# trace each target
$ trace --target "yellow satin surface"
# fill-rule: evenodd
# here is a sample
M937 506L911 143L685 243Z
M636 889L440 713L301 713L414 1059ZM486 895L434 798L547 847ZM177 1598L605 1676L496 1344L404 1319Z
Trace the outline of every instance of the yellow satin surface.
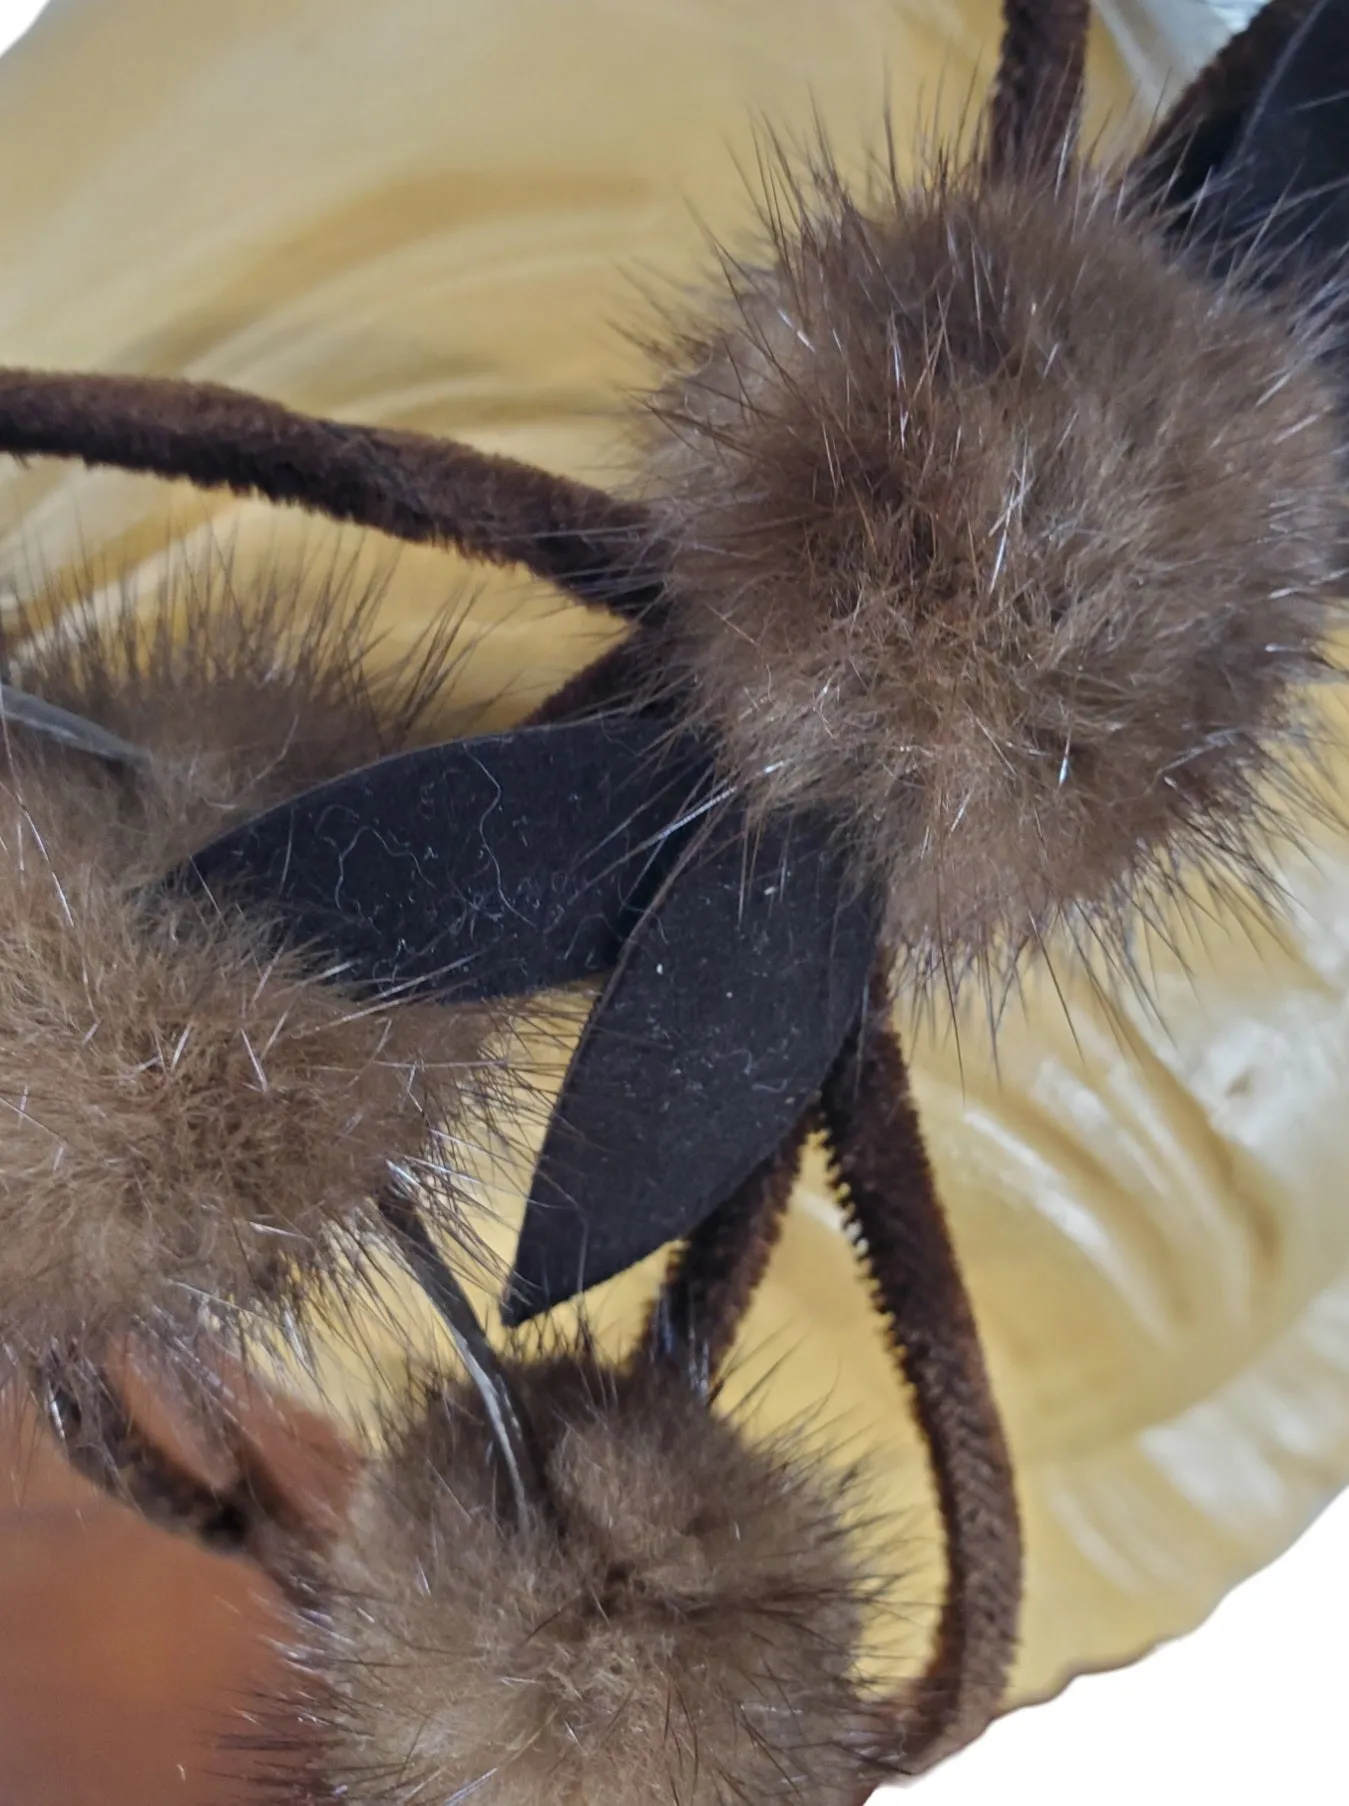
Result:
M624 329L707 269L706 229L739 244L752 225L755 128L805 139L818 112L846 165L876 144L887 100L901 148L961 126L988 76L996 32L993 0L986 0L272 0L122 0L106 8L59 0L0 69L0 361L224 380L338 417L442 431L605 483L623 476L623 398L644 368ZM1024 1698L1195 1624L1228 1586L1284 1547L1349 1474L1349 1102L1349 840L1313 823L1308 853L1286 861L1287 926L1215 921L1149 957L1156 1006L1108 1004L1067 958L1008 1008L996 1050L977 1012L954 1034L940 1003L912 1031L917 1090L1015 1448L1028 1537L1028 1602L1018 1686ZM0 576L11 589L153 575L167 548L200 548L208 531L234 544L241 574L255 558L351 554L384 571L391 648L451 607L466 620L461 695L482 700L485 721L511 719L603 642L603 627L515 576L484 577L435 552L399 553L297 518L153 483L44 463L0 472ZM809 1170L746 1336L737 1381L764 1422L799 1419L869 1458L917 1648L938 1595L939 1550L924 1461L818 1170ZM326 1376L355 1410L374 1384L370 1356L394 1373L401 1338L373 1311L354 1351L333 1341ZM1095 124L1127 143L1129 84L1099 33L1091 69ZM648 1273L627 1278L594 1308L621 1336L650 1287ZM519 1172L498 1172L492 1193L509 1225ZM1342 727L1343 704L1326 700L1327 731Z

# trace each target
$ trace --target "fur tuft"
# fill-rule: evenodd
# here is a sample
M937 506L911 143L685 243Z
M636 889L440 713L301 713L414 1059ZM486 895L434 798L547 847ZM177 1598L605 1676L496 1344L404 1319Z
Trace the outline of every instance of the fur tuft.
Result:
M651 401L647 484L673 541L673 663L732 778L761 809L820 803L840 819L868 874L886 887L889 942L922 972L953 976L1018 954L1064 922L1106 942L1126 935L1131 901L1197 873L1259 883L1310 673L1321 667L1343 552L1341 432L1320 358L1325 334L1309 311L1216 278L1117 191L1089 173L1032 184L939 167L914 189L885 176L882 191L859 203L827 162L806 186L784 176L769 211L773 254L760 266L725 263L729 293L663 351L673 373Z
M504 1514L480 1404L459 1384L433 1392L368 1472L318 1595L317 1674L327 1698L322 1796L361 1806L470 1798L487 1806L715 1806L776 1801L851 1806L865 1789L865 1758L848 1744L862 1717L854 1671L866 1594L831 1490L797 1459L753 1448L673 1374L645 1366L614 1374L583 1355L523 1363L513 1371L519 1396L538 1436L559 1522L538 1517L521 1527Z
M328 1251L333 1230L360 1228L391 1163L430 1167L482 1029L473 1016L428 1004L394 1007L358 1002L293 956L275 956L261 923L153 888L175 863L234 819L408 742L436 699L443 647L379 681L364 676L375 598L280 584L245 613L228 585L170 585L141 619L129 599L105 621L31 617L15 658L24 686L115 731L153 754L147 770L119 773L17 726L8 731L0 788L0 1346L29 1361L76 1342L87 1348L129 1327L184 1334L218 1307L297 1301L296 1280Z

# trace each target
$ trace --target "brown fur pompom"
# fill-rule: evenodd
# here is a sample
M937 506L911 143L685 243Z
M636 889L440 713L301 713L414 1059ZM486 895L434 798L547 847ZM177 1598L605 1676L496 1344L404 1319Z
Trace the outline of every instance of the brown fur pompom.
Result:
M1189 868L1256 881L1300 720L1299 687L1321 661L1342 554L1343 468L1320 327L1308 311L1210 275L1199 258L1091 173L1007 181L941 167L911 190L889 175L863 204L827 164L805 187L785 179L771 209L772 257L760 265L726 264L730 294L666 350L676 370L652 400L648 484L673 540L673 659L700 719L716 733L729 775L760 808L820 803L838 818L888 896L888 939L919 968L952 977L1076 923L1097 941L1123 935L1139 892L1184 882Z
M278 582L270 594L239 604L229 583L170 585L141 619L128 602L108 620L31 619L12 659L24 687L114 730L152 755L144 769L118 771L15 725L7 730L0 794L0 1347L29 1360L78 1340L85 1348L128 1326L184 1333L216 1307L293 1299L292 1280L327 1251L333 1229L359 1227L391 1165L435 1167L438 1142L481 1038L474 1018L430 1004L390 1007L360 1001L270 945L265 924L156 887L175 863L235 819L409 741L436 698L443 646L378 682L364 676L374 600Z
M707 1806L794 1801L851 1806L865 1789L863 1757L846 1745L862 1719L854 1672L866 1591L824 1477L778 1452L755 1449L672 1374L645 1366L615 1374L583 1356L526 1363L513 1371L518 1395L536 1431L557 1517L518 1524L502 1504L480 1405L458 1385L434 1392L369 1471L320 1588L315 1668L327 1705L322 1796L362 1806L470 1799L489 1806Z

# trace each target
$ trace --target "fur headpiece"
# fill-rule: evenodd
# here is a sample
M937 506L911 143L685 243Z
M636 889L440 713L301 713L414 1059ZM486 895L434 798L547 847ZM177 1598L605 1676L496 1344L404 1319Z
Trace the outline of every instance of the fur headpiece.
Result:
M253 822L268 804L407 742L434 690L432 657L375 694L363 676L364 614L199 613L176 638L163 608L142 647L127 618L51 636L26 663L27 689L120 737L121 753L94 756L12 726L0 788L0 1103L0 1341L30 1369L87 1359L112 1442L149 1464L103 1378L114 1331L192 1334L221 1313L297 1298L339 1233L386 1228L446 1319L469 1378L440 1381L389 1432L337 1527L258 1544L305 1618L293 1700L271 1704L275 1740L303 1757L317 1799L610 1803L853 1802L881 1774L922 1768L979 1732L1001 1702L1017 1638L1022 1546L1011 1463L891 1020L890 965L958 978L1067 926L1121 943L1143 896L1200 872L1264 884L1263 849L1332 625L1345 528L1326 210L1288 236L1284 121L1315 111L1299 84L1322 71L1314 32L1344 33L1342 10L1274 2L1274 101L1248 34L1118 182L1076 158L1087 0L1007 0L1000 76L975 164L853 198L829 164L772 201L770 242L676 340L648 409L643 501L627 502L439 440L306 418L252 396L163 381L0 372L0 446L195 479L530 568L582 599L626 611L637 631L518 735L444 749L427 865L436 899L463 840L488 873L446 933L508 947L484 996L610 973L564 1082L535 1179L509 1304L570 1294L664 1243L682 1244L631 1364L606 1368L586 1345L529 1362L496 1356L410 1193L445 1179L436 1151L481 1046L478 1016L370 992L273 921L313 883L337 946L355 862L348 840L312 831L331 790ZM796 1452L758 1449L714 1412L715 1378L774 1245L807 1134L818 1129L934 1467L949 1573L930 1664L911 1687L882 1701L861 1689L858 1660L870 1590L829 1487ZM216 831L219 869L250 845L263 898L163 878ZM408 862L400 840L378 903L397 922Z
M867 1721L856 1667L870 1589L842 1521L847 1487L790 1452L759 1449L709 1409L679 1373L646 1360L616 1372L584 1352L510 1366L518 1397L536 1433L551 1506L516 1519L506 1505L480 1400L460 1383L438 1387L389 1434L320 1570L312 1616L321 1797L365 1803L475 1798L508 1806L727 1806L734 1800L851 1803L858 1799Z
M231 1309L301 1301L304 1275L331 1252L334 1231L360 1229L394 1163L434 1181L448 1164L439 1150L482 1057L481 1024L466 1011L364 997L300 951L278 951L270 923L219 897L164 887L168 872L216 832L313 782L405 745L422 730L443 683L443 651L433 646L379 680L366 674L374 597L308 595L303 584L282 582L246 610L225 583L167 586L148 611L26 622L23 689L117 735L144 756L111 763L13 721L7 724L0 789L0 1099L0 1344L21 1359L97 1342L133 1326L177 1336Z
M1045 939L1062 921L1089 940L1126 940L1143 899L1204 875L1262 884L1263 844L1294 780L1306 695L1338 616L1345 527L1343 440L1322 312L1253 292L1251 266L1223 280L1136 195L1072 164L999 177L938 164L917 187L885 177L859 202L827 162L808 185L782 176L766 261L728 265L729 293L672 345L674 371L651 401L647 487L672 549L669 657L721 749L724 769L760 810L823 803L887 895L886 940L923 974L939 967L949 980Z

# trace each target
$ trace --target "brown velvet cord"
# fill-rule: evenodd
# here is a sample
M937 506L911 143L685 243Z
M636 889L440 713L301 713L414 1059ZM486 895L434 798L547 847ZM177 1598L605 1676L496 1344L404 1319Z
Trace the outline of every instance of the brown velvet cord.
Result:
M895 1704L904 1772L919 1773L978 1736L999 1709L1016 1647L1022 1587L1022 1546L1012 1464L982 1355L979 1335L925 1150L903 1056L892 1026L888 982L877 972L859 1030L827 1083L821 1104L835 1173L892 1347L912 1391L919 1424L930 1453L946 1537L948 1581L933 1658L914 1688Z
M672 1257L665 1284L650 1313L640 1347L648 1348L694 1372L705 1387L716 1383L782 1232L805 1141L812 1125L813 1113L807 1113L775 1154L760 1164L730 1198L721 1204Z
M440 544L498 564L518 564L583 602L641 616L660 593L660 559L645 512L597 490L520 463L427 435L352 425L307 416L267 400L220 386L151 378L56 374L11 369L0 371L0 453L73 458L303 507L337 520L368 526L408 542Z
M651 671L650 636L639 627L574 674L536 708L528 718L531 726L580 720L639 701Z
M1080 120L1090 17L1089 0L1004 0L1003 35L989 123L988 163L995 175L1042 166L1053 168L1073 153Z
M866 1012L826 1087L820 1110L841 1202L858 1242L893 1352L914 1395L917 1416L932 1462L947 1544L948 1582L932 1660L912 1688L893 1704L875 1740L878 1760L897 1758L905 1773L920 1773L978 1736L1001 1705L1016 1644L1021 1597L1021 1537L1011 1460L984 1364L977 1328L936 1190L902 1056L891 1025L889 985L879 972L872 980ZM673 1258L664 1289L648 1320L644 1346L696 1370L704 1384L715 1383L780 1234L806 1137L817 1118L810 1111L772 1160L764 1162Z
M54 1366L34 1378L34 1390L73 1467L109 1496L135 1508L145 1519L165 1529L191 1535L204 1545L227 1552L253 1552L260 1521L270 1516L277 1499L260 1497L247 1470L222 1489L177 1460L167 1448L141 1428L118 1388L103 1372L84 1368L72 1382L71 1370Z

